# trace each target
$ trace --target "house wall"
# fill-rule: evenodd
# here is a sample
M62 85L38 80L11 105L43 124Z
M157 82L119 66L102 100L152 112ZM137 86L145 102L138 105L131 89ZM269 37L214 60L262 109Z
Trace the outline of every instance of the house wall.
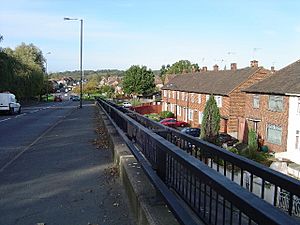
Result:
M206 103L206 94L179 92L174 91L169 91L167 95L162 94L163 110L167 110L172 112L176 115L177 113L177 119L179 120L188 122L192 127L201 127L201 120ZM227 117L229 119L230 98L226 96L222 96L222 107L220 107L220 113L222 117L226 118L226 119L221 119L220 128L220 132L227 132ZM191 120L188 115L190 109L194 112ZM201 100L199 103L199 97L200 96ZM180 106L177 108L176 110L176 106Z
M275 112L270 110L268 105L269 101L269 95L260 95L259 105L259 109L253 108L253 94L246 94L246 98L245 117L247 122L248 128L255 128L255 124L252 120L261 121L256 123L257 125L257 131L258 135L260 135L263 140L264 145L267 145L270 151L279 152L286 151L287 147L288 120L289 98L286 96L283 97L283 112ZM275 144L268 142L267 137L267 125L269 124L275 125L282 128L281 144Z
M268 70L262 69L260 69L255 73L246 81L229 94L230 100L229 114L228 127L228 133L236 137L238 136L238 126L239 126L238 122L239 122L238 118L243 118L245 114L246 97L246 93L245 93L241 91L264 79L270 76L271 74Z
M300 158L300 115L298 107L299 102L298 101L300 100L299 97L291 96L289 98L289 107L288 124L288 128L287 147L287 152L290 152L296 155L294 156ZM298 137L298 144L296 144L296 137Z
M246 93L241 91L260 81L272 75L269 70L261 68L257 68L257 72L256 72L247 80L239 86L234 89L228 96L222 96L222 107L220 107L220 112L222 119L220 125L220 132L226 132L235 137L238 137L239 123L239 118L244 118L245 114L246 98ZM198 102L198 93L190 93L174 91L167 91L170 93L165 96L162 93L162 99L165 103L169 102L168 110L176 114L176 105L180 106L182 110L181 114L177 113L177 119L185 121L190 123L194 127L201 127L199 119L199 113L203 112L205 107L206 101L206 94L201 94L201 103ZM189 109L193 109L193 119L188 121L187 114ZM182 95L187 96L182 99ZM171 104L175 106L170 107ZM167 109L164 106L163 109Z

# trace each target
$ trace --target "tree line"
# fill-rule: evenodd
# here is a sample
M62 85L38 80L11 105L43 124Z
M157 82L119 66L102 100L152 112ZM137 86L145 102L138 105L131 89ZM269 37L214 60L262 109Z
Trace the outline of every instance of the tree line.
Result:
M29 99L36 96L40 96L45 93L46 87L46 82L44 78L45 67L44 66L45 59L43 55L41 50L32 44L27 45L23 43L14 49L8 48L0 48L0 92L8 91L15 94L19 99ZM0 35L0 41L4 37Z

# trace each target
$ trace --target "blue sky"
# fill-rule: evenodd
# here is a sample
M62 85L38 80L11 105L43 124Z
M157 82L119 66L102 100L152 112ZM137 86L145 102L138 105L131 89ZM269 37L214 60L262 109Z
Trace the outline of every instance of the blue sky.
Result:
M48 71L52 72L79 69L79 43L80 25L79 21L63 21L64 17L82 18L84 22L84 41L83 64L84 69L127 69L132 65L144 65L152 69L160 69L161 65L172 64L181 59L186 59L201 66L207 66L211 69L214 64L218 64L221 68L228 67L231 62L236 62L239 68L248 66L250 61L254 58L258 60L260 65L269 68L273 65L278 69L283 67L299 59L300 47L300 0L254 0L250 1L240 0L212 0L208 1L196 0L177 1L163 0L77 0L13 0L7 1L1 0L0 15L0 33L5 37L0 46L14 48L23 42L27 44L32 43L40 48L44 53L51 52L47 57L48 63Z

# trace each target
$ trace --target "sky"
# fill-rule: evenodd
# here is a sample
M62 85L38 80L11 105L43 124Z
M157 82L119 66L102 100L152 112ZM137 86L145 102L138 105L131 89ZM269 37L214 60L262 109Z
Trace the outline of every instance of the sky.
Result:
M41 49L47 60L48 72L55 72L79 69L80 33L80 21L63 21L64 17L83 19L83 70L114 69L126 70L132 65L143 65L153 70L160 69L162 65L172 64L180 60L187 60L212 69L214 64L218 64L221 69L230 68L230 63L237 63L238 68L249 66L251 60L255 59L259 61L259 65L268 68L274 65L276 70L284 67L300 58L300 0L294 0L184 0L58 0L0 0L0 33L4 38L0 46L14 48L23 42L27 44L31 43Z

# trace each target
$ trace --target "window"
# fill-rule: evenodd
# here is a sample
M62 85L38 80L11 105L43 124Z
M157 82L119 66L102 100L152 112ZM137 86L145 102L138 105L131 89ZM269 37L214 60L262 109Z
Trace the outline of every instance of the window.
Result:
M217 104L217 107L220 107L218 108L222 107L222 96L215 96L215 100Z
M259 109L257 108L259 108L260 100L260 96L258 95L253 95L253 108Z
M176 91L176 95L178 100L179 100L180 96L179 97L180 93L179 91Z
M175 99L175 91L172 91L172 98Z
M211 95L206 95L206 102L207 102L210 96Z
M280 112L283 111L283 96L276 96L273 95L269 96L269 110L274 111Z
M185 93L183 92L181 92L182 99L184 102L185 98Z
M193 118L193 111L194 110L190 109L188 111L189 120L191 120L192 122Z
M164 96L165 97L167 97L167 90L163 90Z
M297 114L300 114L300 97L298 97L297 110Z
M194 103L194 93L191 93L191 102Z
M171 98L171 92L172 91L168 90L168 98Z
M177 105L177 113L180 117L181 115L181 107Z
M296 136L295 145L295 149L298 150L299 148L299 132L300 134L299 130L296 130Z
M199 124L202 124L203 116L203 112L199 112Z
M189 93L185 93L185 101L188 101Z
M174 104L169 105L171 106L170 109L171 112L174 113Z
M270 143L281 145L282 139L282 128L279 126L271 124L268 124L267 127L267 141Z
M201 94L198 94L198 102L200 105L201 101Z

